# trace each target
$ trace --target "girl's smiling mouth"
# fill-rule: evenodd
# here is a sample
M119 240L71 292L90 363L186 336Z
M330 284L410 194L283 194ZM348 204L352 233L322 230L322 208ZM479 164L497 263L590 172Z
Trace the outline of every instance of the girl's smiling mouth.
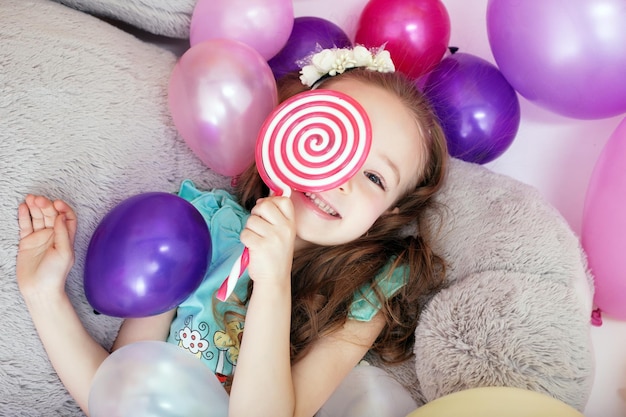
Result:
M341 218L338 212L327 202L322 199L314 193L308 192L302 193L314 207L320 211L326 214L336 218Z

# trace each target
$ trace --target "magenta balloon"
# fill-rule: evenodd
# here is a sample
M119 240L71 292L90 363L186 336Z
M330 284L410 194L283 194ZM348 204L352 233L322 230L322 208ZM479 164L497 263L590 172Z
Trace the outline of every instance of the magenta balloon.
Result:
M441 0L370 0L366 5L360 16L354 42L369 47L378 47L385 44L390 53L397 70L402 72L413 78L417 78L432 69L443 57L447 49L450 37L450 19L447 11Z
M621 0L489 0L487 8L487 25L489 42L496 62L501 71L515 89L528 100L555 113L578 119L599 119L617 115L626 112L626 82L622 82L626 69L626 3Z
M190 24L190 42L191 46L210 39L226 38L243 42L255 49L266 60L272 58L285 44L291 32L294 20L294 13L292 0L198 0L193 11Z
M457 53L445 58L422 80L424 93L430 101L440 121L447 139L450 155L466 161L483 164L494 160L507 150L516 136L520 122L520 107L516 92L494 65L481 58L465 53Z
M171 75L169 87L169 107L175 126L193 152L211 169L223 175L232 176L240 174L254 161L254 149L258 132L265 119L277 104L276 84L271 69L265 60L252 48L240 42L226 39L216 39L200 43L192 47L180 58Z
M606 314L621 320L626 320L626 234L626 117L618 126L605 145L595 165L586 193L581 236L582 244L587 254L589 265L595 279L594 303Z
M202 216L192 204L173 194L154 192L136 195L123 201L106 214L93 234L87 251L84 275L84 288L87 299L97 312L117 317L143 317L162 313L175 307L186 298L200 285L209 264L212 251L209 229Z
M272 58L268 62L277 80L286 74L300 69L299 61L316 51L318 47L323 49L336 47L341 48L352 46L352 42L346 33L338 26L332 22L322 18L309 16L295 18L292 31L286 45Z

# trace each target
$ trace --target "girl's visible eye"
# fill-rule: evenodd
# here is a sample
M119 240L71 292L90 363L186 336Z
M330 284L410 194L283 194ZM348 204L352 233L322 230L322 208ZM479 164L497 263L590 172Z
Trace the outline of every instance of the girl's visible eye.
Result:
M386 188L384 183L381 177L378 175L374 173L369 172L365 172L365 176L373 183L383 190L387 189Z

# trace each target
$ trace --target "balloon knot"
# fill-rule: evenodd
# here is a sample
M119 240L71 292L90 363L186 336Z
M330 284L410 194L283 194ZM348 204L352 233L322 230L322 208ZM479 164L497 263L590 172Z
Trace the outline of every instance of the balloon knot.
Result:
M598 307L592 311L591 318L591 324L598 327L602 325L603 324L601 311Z

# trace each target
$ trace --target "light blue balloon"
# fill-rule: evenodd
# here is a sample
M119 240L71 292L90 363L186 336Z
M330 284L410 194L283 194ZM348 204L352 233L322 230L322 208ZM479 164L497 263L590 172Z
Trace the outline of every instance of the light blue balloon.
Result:
M228 413L228 395L217 378L202 361L172 344L158 341L143 341L130 344L115 351L102 363L95 375L90 392L88 405L90 416L95 417L186 417L191 416L226 417Z

